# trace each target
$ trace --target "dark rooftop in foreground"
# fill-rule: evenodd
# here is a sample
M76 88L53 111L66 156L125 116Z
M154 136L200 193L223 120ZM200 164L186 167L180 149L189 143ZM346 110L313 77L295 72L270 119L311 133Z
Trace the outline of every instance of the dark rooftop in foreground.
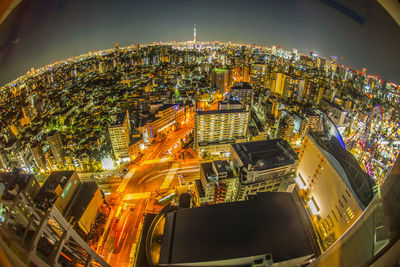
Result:
M289 143L281 138L277 139L265 140L251 142L239 143L232 144L232 147L238 155L240 159L246 167L250 170L264 170L292 164L294 164L298 159L298 157L289 144Z
M307 235L306 222L302 216L291 193L277 192L258 193L257 198L245 201L226 203L203 207L167 212L159 263L162 266L177 264L184 264L233 259L268 254L272 254L273 262L281 262L315 254L311 238Z

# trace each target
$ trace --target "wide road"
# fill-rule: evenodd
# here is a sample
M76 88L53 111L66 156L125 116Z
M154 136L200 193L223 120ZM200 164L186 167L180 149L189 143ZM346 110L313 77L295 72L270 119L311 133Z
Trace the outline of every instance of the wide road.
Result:
M144 156L140 161L140 165L131 165L127 173L116 190L115 194L118 195L118 200L113 209L116 210L120 207L121 212L117 218L112 218L108 228L104 231L108 234L104 238L104 242L99 245L99 252L111 266L130 266L138 238L140 234L141 226L144 216L148 212L158 212L162 207L155 203L155 198L160 194L169 190L169 189L181 185L177 173L185 175L196 175L199 171L199 166L198 162L183 163L178 163L171 160L165 160L167 151L174 148L192 129L191 125L187 125L170 134L161 142L151 145L147 150ZM180 192L187 189L180 187Z
M187 135L193 130L193 124L188 124L174 132L169 134L165 139L160 142L154 144L147 149L144 156L141 161L144 162L147 160L154 160L162 158L167 155L168 154L166 154L169 149L173 149L175 145L179 145L180 140L184 138Z

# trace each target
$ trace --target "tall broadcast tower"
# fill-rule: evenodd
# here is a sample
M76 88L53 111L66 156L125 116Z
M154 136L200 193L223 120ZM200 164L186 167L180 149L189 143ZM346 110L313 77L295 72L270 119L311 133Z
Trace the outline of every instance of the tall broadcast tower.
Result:
M194 31L193 42L196 43L196 24L194 24Z

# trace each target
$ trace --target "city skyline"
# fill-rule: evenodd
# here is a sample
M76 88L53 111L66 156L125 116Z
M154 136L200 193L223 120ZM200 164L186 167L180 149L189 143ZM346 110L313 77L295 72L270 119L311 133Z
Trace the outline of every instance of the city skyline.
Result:
M295 49L289 51L277 46L265 47L218 42L198 42L193 40L185 42L156 43L123 47L116 43L113 47L62 60L30 72L0 89L0 186L4 188L0 201L0 240L9 239L19 243L19 255L27 255L26 262L44 266L96 262L103 266L168 266L184 261L183 266L208 265L211 260L223 266L243 266L244 262L266 267L271 263L303 265L318 261L332 261L326 254L355 227L374 227L362 236L363 254L351 252L351 260L362 263L374 257L394 242L387 233L391 227L380 228L381 218L374 224L357 223L388 196L384 192L391 187L400 150L400 114L397 108L400 102L398 86L362 72L339 66L335 57L325 59L313 53L303 55ZM226 222L216 225L204 223L219 219L226 217L230 226L224 231ZM289 236L297 236L298 246L286 242ZM13 253L9 252L15 265L24 266ZM255 218L264 218L248 232ZM337 257L335 266L350 259ZM393 212L382 219L392 221ZM201 233L182 239L189 232ZM269 209L259 209L264 203L269 203ZM222 246L223 250L209 249L213 246ZM196 239L194 246L185 245ZM234 245L228 248L224 242Z
M396 49L400 44L400 28L376 1L368 1L364 4L358 5L357 1L346 2L346 7L364 19L363 25L350 16L322 2L309 0L301 4L294 1L265 3L253 1L246 4L242 1L226 2L222 1L203 3L175 1L180 9L173 9L168 3L157 1L151 3L123 2L110 8L105 3L100 1L95 5L89 2L79 3L72 1L44 1L37 3L28 0L21 3L0 27L1 38L0 65L0 81L2 85L22 75L32 67L37 68L65 58L82 54L92 50L104 49L110 47L117 41L122 47L134 43L145 43L155 41L184 41L193 39L193 24L197 24L197 41L228 41L260 45L280 45L287 49L296 48L307 55L310 51L317 52L323 57L336 56L344 65L361 71L365 66L369 74L377 75L386 80L398 83L400 74L398 64L400 56ZM70 20L72 13L74 18Z
M400 85L386 77L400 77L399 61L400 28L381 6L395 0L313 0L295 1L227 0L213 1L153 0L144 2L124 0L112 5L105 0L79 2L75 0L6 0L6 5L0 4L0 79L24 71L0 86L0 255L0 266L100 266L105 267L238 266L397 266L400 259ZM2 16L8 4L17 6L2 24Z

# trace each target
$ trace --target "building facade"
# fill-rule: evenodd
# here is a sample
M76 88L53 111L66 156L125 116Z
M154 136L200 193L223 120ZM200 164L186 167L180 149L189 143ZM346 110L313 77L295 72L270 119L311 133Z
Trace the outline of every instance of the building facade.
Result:
M46 168L45 162L43 156L44 153L43 152L42 147L40 143L37 143L32 146L31 147L30 149L33 156L33 158L38 168L42 170L45 170Z
M194 138L195 149L199 154L206 153L217 155L227 154L230 150L230 144L237 142L245 141L247 135L249 116L249 112L242 109L243 110L224 110L200 111L195 115Z
M238 180L236 172L232 169L228 161L224 160L217 160L217 161L201 163L200 166L200 179L202 188L204 192L204 196L200 196L200 203L203 204L208 203L212 204L229 202L235 200L238 186Z
M253 90L249 83L243 82L236 82L230 89L230 96L235 99L239 100L245 107L250 107L252 103L253 99Z
M211 75L211 87L214 87L219 89L223 91L225 91L231 86L232 80L232 71L228 69L213 69Z
M300 188L304 199L308 206L310 212L314 218L315 227L326 249L332 244L349 229L352 224L356 221L373 197L373 189L374 183L371 178L362 170L352 155L343 148L341 146L335 137L326 137L321 134L311 133L306 135L302 149L299 155L299 163L296 172L296 181Z
M159 140L166 136L167 133L175 130L177 126L184 124L186 120L186 111L184 107L177 105L167 104L169 105L164 105L158 108L158 110L153 121L149 122L144 126L143 130L143 140L146 145L157 139Z
M123 158L129 158L129 153L130 137L129 114L127 110L124 114L118 114L116 119L108 128L113 149L116 160Z
M81 184L81 180L75 171L56 171L51 173L36 196L34 201L37 206L41 209L45 211L54 205L64 216L67 209L70 204L74 199L74 195L78 189Z
M47 143L49 144L51 152L56 162L58 168L62 168L65 164L65 159L63 150L63 146L60 134L56 131L51 131L47 137Z

